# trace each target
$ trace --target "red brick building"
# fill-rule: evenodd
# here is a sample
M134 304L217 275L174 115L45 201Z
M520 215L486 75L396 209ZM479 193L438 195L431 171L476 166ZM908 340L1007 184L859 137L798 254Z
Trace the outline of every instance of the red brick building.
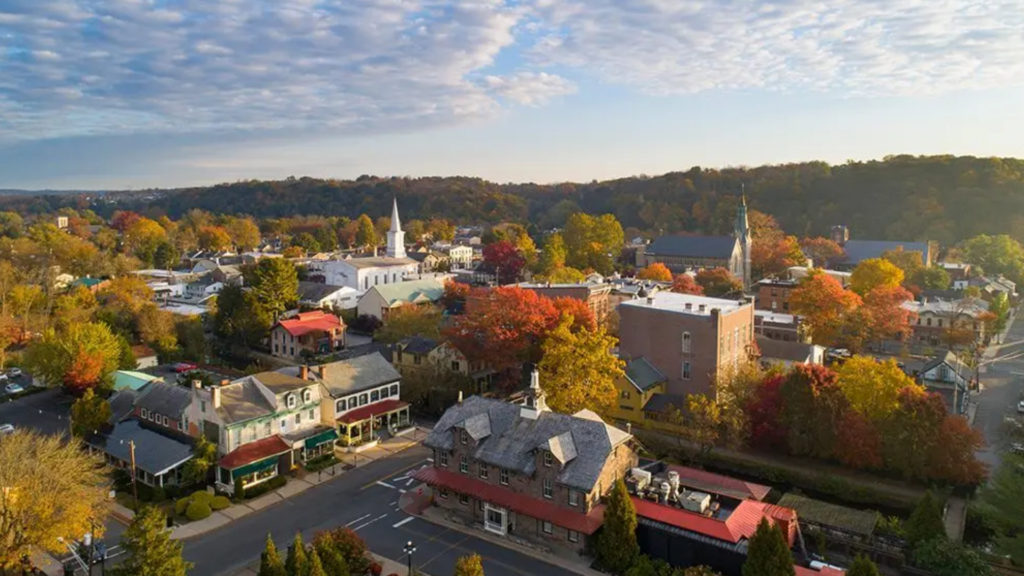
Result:
M271 329L271 352L274 356L294 359L301 358L304 352L308 355L326 354L345 347L345 324L335 315L318 310L298 314L294 317L278 321Z

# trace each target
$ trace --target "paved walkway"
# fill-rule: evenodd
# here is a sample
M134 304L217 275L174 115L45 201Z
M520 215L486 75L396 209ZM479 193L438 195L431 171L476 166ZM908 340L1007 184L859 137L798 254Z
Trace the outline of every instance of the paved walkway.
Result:
M945 531L949 539L955 542L961 542L963 538L965 526L967 509L967 502L960 498L952 497L947 500L944 518Z

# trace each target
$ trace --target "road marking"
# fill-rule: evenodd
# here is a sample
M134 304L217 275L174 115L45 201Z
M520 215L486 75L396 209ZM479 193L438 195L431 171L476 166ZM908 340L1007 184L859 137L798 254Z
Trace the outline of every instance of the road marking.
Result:
M393 477L397 474L401 475L418 466L425 466L421 463L424 461L420 460L400 470L391 472L387 474L380 478L380 481L386 480ZM378 481L372 481L362 486L360 490L364 490L368 489L378 483Z
M398 502L397 500L390 503L389 504L390 506L394 506L398 504Z
M402 494L405 494L407 491L404 489L398 489L398 492Z
M345 527L350 527L351 525L361 521L370 516L371 514L367 513L369 514L367 514L356 519L346 524L345 523Z
M413 478L408 478L406 481L405 486L407 487L411 485L416 480Z
M406 518L405 519L398 522L393 525L393 528L398 528L414 520L414 516L410 516Z
M431 463L435 462L433 461L435 460L431 457L427 458L427 461Z
M390 489L396 489L395 486L394 486L383 481L377 481L376 484Z
M360 525L353 528L352 527L352 531L357 531L386 517L388 515L383 513L383 515L368 521Z

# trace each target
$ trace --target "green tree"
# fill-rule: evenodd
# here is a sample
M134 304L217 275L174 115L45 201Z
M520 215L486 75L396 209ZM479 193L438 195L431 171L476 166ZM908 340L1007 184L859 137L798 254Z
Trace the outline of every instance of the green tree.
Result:
M18 213L9 211L4 211L0 213L0 236L11 238L17 238L23 233L24 225L23 219Z
M32 342L25 353L24 360L25 364L33 374L38 376L49 386L54 387L62 385L74 394L82 393L85 389L108 384L111 373L118 369L121 349L118 339L104 323L86 323L68 327L66 331L59 333L51 329Z
M110 404L106 399L96 396L93 389L89 388L72 404L71 411L72 431L75 436L83 437L93 432L100 430L110 422L111 414Z
M362 247L373 248L379 245L379 239L373 222L366 213L360 215L357 221L356 244Z
M880 287L895 287L901 285L904 279L904 272L890 261L882 258L874 258L861 261L854 270L850 278L850 289L862 297L866 295L874 289Z
M918 503L905 525L906 539L911 548L915 548L919 544L925 541L940 538L946 538L941 504L929 490Z
M289 546L285 562L285 566L288 576L307 576L309 568L309 560L305 546L302 538L301 533L296 533L292 545Z
M992 236L983 234L974 237L962 243L961 248L962 254L965 261L983 270L985 274L1001 274L1018 283L1024 282L1024 247L1016 240L1005 234Z
M484 570L482 564L481 557L477 554L466 555L459 557L456 562L453 576L484 576Z
M440 338L440 329L442 318L440 310L430 305L405 305L390 311L382 326L374 334L374 339L384 343L393 344L410 337L417 336L435 339Z
M614 574L624 574L640 555L636 534L637 523L636 512L623 480L619 478L614 484L607 499L603 526L598 536L597 559L600 566Z
M325 572L332 576L350 576L350 570L347 562L343 554L332 545L322 543L317 540L315 548L322 561Z
M309 566L305 576L327 576L327 574L322 563L319 555L315 549L309 550Z
M949 288L951 281L950 275L947 271L939 267L933 266L925 268L923 267L916 271L914 275L910 278L910 283L918 286L923 289L940 290L944 290Z
M611 274L614 269L614 263L624 243L624 233L622 227L613 214L597 216L581 213L575 213L568 218L563 235L567 253L566 260L567 265L582 270L591 269L605 275Z
M263 308L275 316L291 307L298 299L298 277L294 264L285 258L263 258L253 267L249 271L245 278L250 291Z
M795 570L791 553L787 542L780 528L769 523L766 519L762 518L754 534L749 540L747 557L742 568L742 576L795 576Z
M258 576L286 576L288 575L271 536L268 532L266 540L265 549L261 554L260 569L259 567Z
M182 558L182 544L170 538L170 534L166 529L166 517L158 508L151 506L144 506L135 516L123 537L122 546L126 553L126 560L111 570L117 576L185 576L192 565Z
M962 543L949 541L944 537L928 539L913 548L913 560L915 565L928 571L936 576L990 576L992 572L989 564L974 551L965 547Z
M560 233L555 232L549 235L546 240L542 250L538 267L538 273L545 275L550 275L556 270L565 267L566 263L567 253L564 239Z
M205 436L200 435L193 447L193 458L186 462L183 468L183 472L182 483L187 486L205 484L208 478L209 471L217 459L217 446L213 443L207 440Z
M1010 556L1016 564L1024 564L1024 482L1020 471L1024 471L1024 457L1012 454L1005 454L1001 465L981 493L981 501L987 514L991 515L996 532L995 544L999 551Z
M257 345L268 332L273 322L273 317L270 311L261 303L253 292L243 290L240 286L228 285L223 288L216 298L216 309L213 320L213 332L224 342L238 343L249 346Z
M153 264L156 268L169 270L178 266L181 261L181 251L171 242L167 241L163 241L156 246L153 255Z
M859 554L854 560L847 571L845 576L881 576L877 566L867 557Z
M542 358L539 364L541 386L546 393L549 406L555 411L572 414L585 407L598 412L605 412L612 407L617 397L615 381L623 376L623 362L611 353L616 343L616 338L607 335L602 327L594 331L572 329L575 320L573 316L563 314L558 324L548 335L541 346Z
M1005 329L1010 311L1010 306L1006 293L1000 292L994 296L989 304L988 311L994 315L993 327L997 333Z

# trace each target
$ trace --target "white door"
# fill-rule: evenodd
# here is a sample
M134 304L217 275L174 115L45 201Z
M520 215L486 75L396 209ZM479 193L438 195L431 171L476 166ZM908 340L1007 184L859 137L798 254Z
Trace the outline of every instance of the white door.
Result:
M507 530L506 527L507 510L503 508L493 507L489 504L485 504L485 513L484 524L485 530L502 536L506 535Z

